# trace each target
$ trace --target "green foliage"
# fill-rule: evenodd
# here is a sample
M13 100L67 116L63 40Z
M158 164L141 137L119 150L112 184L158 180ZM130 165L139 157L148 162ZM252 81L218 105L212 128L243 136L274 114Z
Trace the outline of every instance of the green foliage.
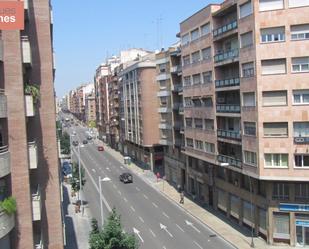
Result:
M57 138L60 139L61 139L62 135L62 126L60 121L56 121L56 126Z
M61 153L66 154L70 154L70 137L68 133L67 132L63 133L60 137L60 143Z
M26 84L24 90L25 94L31 95L33 98L33 100L34 104L38 103L38 102L40 98L40 89L38 85L34 84Z
M135 236L131 234L124 233L121 226L120 217L116 212L115 207L112 211L105 224L103 230L95 233L91 232L89 240L90 249L138 249L138 242Z
M95 128L96 126L96 122L94 121L89 121L88 123L88 127L91 128Z
M94 217L91 221L91 228L92 226L91 234L98 234L99 233L98 222Z
M9 197L5 199L1 202L0 203L0 207L9 215L11 215L15 213L17 209L16 206L16 199L13 197Z
M72 189L72 190L76 192L80 190L79 177L79 168L77 163L75 162L73 162L72 167L72 178L71 176L70 181ZM83 167L81 167L81 172L82 184L83 187L86 182L85 177L85 171Z

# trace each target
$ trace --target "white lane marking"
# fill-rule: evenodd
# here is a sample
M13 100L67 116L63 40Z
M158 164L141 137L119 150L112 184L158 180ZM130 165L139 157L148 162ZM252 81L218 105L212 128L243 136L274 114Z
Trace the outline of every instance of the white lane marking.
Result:
M147 196L144 194L143 193L144 198L148 200L149 199L148 196Z
M136 189L137 191L141 191L140 190L137 186Z
M124 167L122 166L119 167L123 170L124 170Z
M161 248L166 249L168 249L164 246Z
M150 228L149 230L153 237L156 237L156 235Z
M140 231L133 227L133 231L136 235L137 233L137 235L140 239L143 244L144 242L144 241L141 236L140 233Z
M199 233L200 233L200 230L199 230L195 227L193 223L186 220L185 219L185 223L189 226L190 226L196 231Z
M199 245L196 241L193 241L194 244L201 249L203 249L203 247Z
M168 218L170 217L164 212L163 211L163 215Z
M92 170L95 174L96 172L96 171L93 167Z
M160 228L161 230L165 230L168 235L173 238L173 235L168 231L167 226L164 225L160 223Z
M153 202L152 201L152 205L156 207L157 208L159 207Z
M121 193L118 189L118 194L121 195Z
M130 207L133 212L135 212L135 208L134 210L133 206Z
M107 167L106 169L109 171L111 171L111 169Z
M184 231L177 223L176 225L183 233Z
M142 217L139 216L139 220L140 219L142 223L144 223L144 219L143 221Z
M128 201L125 197L124 200L125 202L129 202Z

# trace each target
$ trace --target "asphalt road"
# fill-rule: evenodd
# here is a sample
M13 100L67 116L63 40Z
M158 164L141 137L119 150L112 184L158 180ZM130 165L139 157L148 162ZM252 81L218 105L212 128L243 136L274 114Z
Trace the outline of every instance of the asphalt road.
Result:
M100 222L100 211L98 178L108 178L111 180L102 182L102 191L104 198L104 204L103 206L105 219L112 207L116 208L117 212L121 214L121 220L125 231L131 233L135 233L139 240L140 244L140 249L154 249L158 248L173 249L203 249L234 248L219 236L214 236L214 233L208 228L182 209L162 195L138 176L133 174L133 183L125 184L119 181L119 174L130 171L111 155L106 152L98 152L96 144L88 144L80 148L81 161L86 171L86 183L84 187L84 193L93 215ZM72 127L77 133L74 139L82 142L86 136L86 128ZM77 154L77 147L74 152Z

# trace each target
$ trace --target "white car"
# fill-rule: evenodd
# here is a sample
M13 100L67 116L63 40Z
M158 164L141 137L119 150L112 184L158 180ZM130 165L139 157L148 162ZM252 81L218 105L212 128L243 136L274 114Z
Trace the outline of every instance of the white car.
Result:
M71 134L76 135L76 131L72 131L74 132Z

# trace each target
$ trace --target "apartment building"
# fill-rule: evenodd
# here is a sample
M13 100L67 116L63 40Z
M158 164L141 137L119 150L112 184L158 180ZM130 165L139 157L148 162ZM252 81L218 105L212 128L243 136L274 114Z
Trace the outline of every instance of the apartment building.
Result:
M156 71L155 54L151 53L145 56L140 57L128 64L119 72L119 76L122 86L120 91L122 95L124 128L120 129L123 133L121 136L124 140L124 154L128 154L130 156L145 168L149 168L153 171L163 172L163 148L159 144L159 132L158 128L159 123L158 102L157 94L159 87L156 81Z
M163 50L156 54L156 78L159 89L157 95L159 99L159 107L158 111L160 115L160 124L159 122L160 138L159 143L164 146L164 166L166 179L175 186L180 186L183 190L185 183L185 158L183 153L181 153L181 147L184 143L184 136L183 99L182 95L183 91L182 82L181 55L180 44L178 43L165 50Z
M95 96L94 92L87 94L85 98L85 121L88 126L91 122L95 122L96 120L96 113Z
M17 212L9 214L0 208L0 248L6 249L33 248L48 248L59 249L63 248L63 225L61 215L61 208L59 174L59 163L56 136L54 87L53 82L54 78L52 36L53 30L50 1L46 0L25 0L25 30L1 31L1 39L0 68L1 72L0 83L1 92L0 97L0 139L1 143L0 154L0 202L11 196L16 199ZM34 89L39 89L40 97L30 92Z
M253 229L255 235L260 235L271 244L282 242L292 245L309 246L309 159L309 110L308 106L309 78L309 2L302 0L258 0L254 1L240 0L228 0L219 5L209 5L185 20L180 25L180 33L182 45L182 66L185 130L185 146L183 151L186 156L186 189L198 201L221 211L238 224Z

